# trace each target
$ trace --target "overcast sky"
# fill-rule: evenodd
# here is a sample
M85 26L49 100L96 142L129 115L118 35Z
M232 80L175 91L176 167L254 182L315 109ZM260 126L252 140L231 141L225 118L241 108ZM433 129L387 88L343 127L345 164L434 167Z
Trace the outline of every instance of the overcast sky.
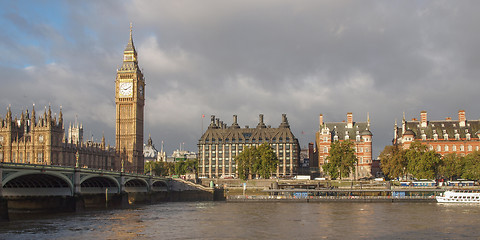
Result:
M85 137L100 141L103 132L108 142L114 147L115 123L114 82L129 35L129 24L133 21L133 35L140 65L146 78L145 143L150 133L158 150L163 140L168 154L184 143L185 149L195 151L202 132L202 116L205 130L212 114L230 125L235 113L240 125L256 126L259 114L264 113L266 124L276 128L280 123L282 113L286 113L293 132L303 147L313 141L318 127L318 115L323 113L325 122L338 122L346 119L346 112L353 112L354 121L367 121L367 111L370 115L375 159L386 144L391 144L395 119L401 121L403 111L408 119L419 118L420 111L427 110L429 120L456 119L458 110L465 109L467 119L480 119L479 89L480 63L480 1L304 1L300 0L182 1L3 1L0 11L0 113L3 118L10 103L15 116L35 104L37 113L50 104L54 113L62 106L65 123L74 122L76 114L83 124Z

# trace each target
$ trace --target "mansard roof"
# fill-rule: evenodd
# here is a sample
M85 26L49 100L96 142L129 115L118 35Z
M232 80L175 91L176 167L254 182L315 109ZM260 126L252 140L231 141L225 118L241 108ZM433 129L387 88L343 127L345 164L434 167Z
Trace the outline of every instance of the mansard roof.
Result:
M202 144L209 142L209 143L218 142L238 141L242 142L246 141L255 142L267 141L274 142L281 142L298 143L298 141L293 134L290 129L285 115L282 115L282 122L278 128L274 128L267 126L263 123L263 115L260 115L260 120L256 128L248 128L250 127L241 128L236 121L236 115L234 115L234 122L232 126L228 127L217 119L216 123L214 115L208 128L198 142Z
M346 122L326 122L325 124L324 122L324 127L328 128L333 137L334 136L338 136L339 141L340 140L345 140L347 134L349 139L355 139L357 135L368 135L372 136L373 135L369 130L369 123L367 122L353 122L352 128L348 128L348 123Z
M443 139L445 135L448 135L448 138L455 138L455 135L458 134L460 138L466 138L467 134L471 134L471 137L476 137L476 133L480 131L480 120L466 120L464 126L461 126L460 121L456 120L427 121L426 127L422 127L421 121L416 120L411 121L403 121L405 122L401 125L405 125L406 132L402 134L403 130L402 126L396 128L398 138L399 137L403 137L403 135L407 133L408 129L414 133L415 139L422 139L423 134L427 139L433 139L435 134L437 134L437 138Z

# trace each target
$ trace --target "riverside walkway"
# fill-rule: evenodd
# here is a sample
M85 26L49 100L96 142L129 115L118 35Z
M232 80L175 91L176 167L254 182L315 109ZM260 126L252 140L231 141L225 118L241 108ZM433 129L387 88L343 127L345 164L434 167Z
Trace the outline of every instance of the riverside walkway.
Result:
M272 202L435 202L435 196L441 195L446 189L428 188L414 189L410 188L408 189L401 188L397 189L267 189L262 191L269 195L233 195L227 196L226 200L230 202L261 202L265 201Z

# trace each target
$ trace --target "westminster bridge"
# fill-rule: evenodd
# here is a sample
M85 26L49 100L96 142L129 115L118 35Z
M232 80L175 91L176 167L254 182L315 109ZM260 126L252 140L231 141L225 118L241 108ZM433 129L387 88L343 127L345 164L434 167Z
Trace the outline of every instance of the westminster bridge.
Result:
M11 163L0 163L1 186L0 191L0 220L8 219L8 210L26 210L79 211L91 207L125 207L137 203L151 203L165 201L204 200L213 200L213 189L204 187L187 181L157 176L114 171L74 167Z

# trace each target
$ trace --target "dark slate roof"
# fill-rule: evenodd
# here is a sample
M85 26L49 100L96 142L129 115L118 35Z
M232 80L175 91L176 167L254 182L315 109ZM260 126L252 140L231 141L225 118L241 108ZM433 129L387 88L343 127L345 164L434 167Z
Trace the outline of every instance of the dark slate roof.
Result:
M222 124L216 124L214 120L214 116L212 116L212 121L208 128L199 140L199 144L225 142L232 142L233 138L237 142L249 143L268 142L285 142L298 144L298 141L292 133L285 116L283 116L282 122L278 128L267 127L262 121L256 128L240 128L238 123L234 122L230 127L223 126Z
M406 130L410 130L414 132L415 136L415 139L422 139L422 135L425 134L427 139L433 139L434 133L438 134L438 139L444 139L444 134L448 134L448 138L455 138L455 134L458 133L460 138L466 138L466 134L470 133L471 137L476 137L476 133L480 130L480 120L467 120L464 127L460 127L460 122L457 120L445 120L441 121L428 121L426 127L421 127L421 121L405 121L405 126ZM403 136L402 133L402 126L397 127L397 135L399 138Z
M349 139L355 139L357 135L361 135L365 130L369 130L369 125L368 122L353 122L353 127L351 128L347 128L347 122L326 122L328 123L324 123L324 127L328 127L333 136L331 137L338 136L338 140L345 140L345 136L349 135Z

